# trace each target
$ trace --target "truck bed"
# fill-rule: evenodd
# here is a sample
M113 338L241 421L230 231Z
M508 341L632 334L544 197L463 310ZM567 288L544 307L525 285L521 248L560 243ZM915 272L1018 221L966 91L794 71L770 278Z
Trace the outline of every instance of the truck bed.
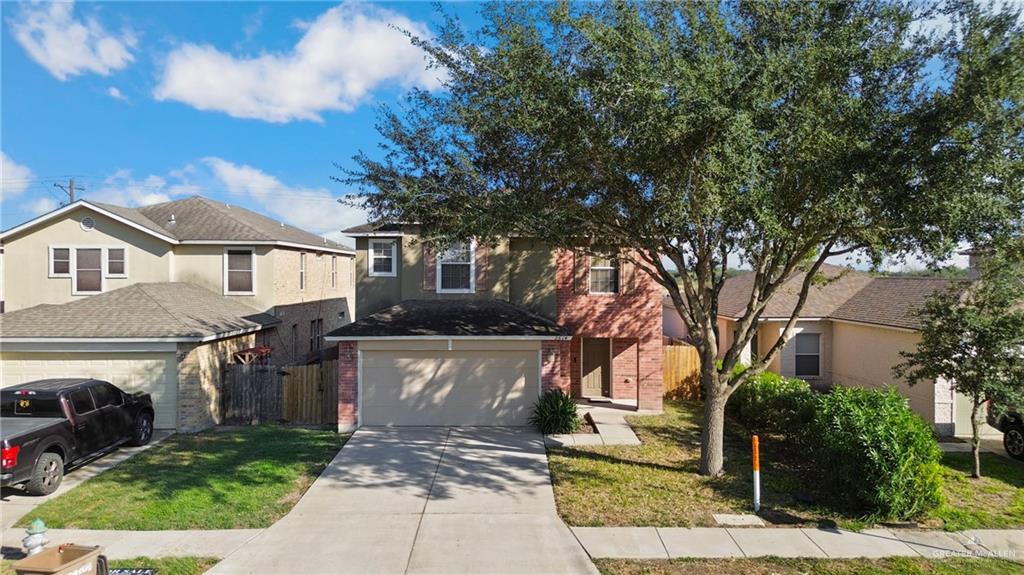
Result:
M6 417L0 418L0 441L4 441L10 439L42 429L50 426L67 422L65 418L26 417L16 417Z

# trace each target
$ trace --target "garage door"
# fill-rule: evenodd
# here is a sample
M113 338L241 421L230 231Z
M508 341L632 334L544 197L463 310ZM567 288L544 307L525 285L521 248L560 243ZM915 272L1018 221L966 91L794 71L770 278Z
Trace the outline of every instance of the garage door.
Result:
M155 411L155 428L175 428L177 412L177 383L175 353L171 352L157 353L73 353L5 352L0 355L0 386L5 387L38 379L66 377L91 377L108 381L128 392L146 391L152 395Z
M538 351L367 351L363 353L362 374L362 421L366 425L525 425L539 392Z

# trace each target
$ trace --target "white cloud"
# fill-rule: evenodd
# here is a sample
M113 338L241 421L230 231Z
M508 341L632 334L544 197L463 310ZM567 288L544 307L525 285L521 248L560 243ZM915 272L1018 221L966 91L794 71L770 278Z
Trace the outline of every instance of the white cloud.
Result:
M140 180L135 180L129 170L123 169L106 178L95 190L86 190L84 195L87 199L124 206L143 206L170 201L173 197L193 193L194 187L188 184L181 183L173 185L168 184L166 178L155 175L150 175Z
M336 195L321 187L313 188L286 185L277 178L251 166L238 164L216 157L203 158L215 177L234 196L253 202L247 206L310 232L319 233L337 241L345 241L339 230L366 222L366 214L364 210L338 204Z
M107 89L107 94L114 99L126 102L129 100L117 87L112 86Z
M132 32L123 32L119 35L109 34L94 16L80 21L73 16L74 2L68 2L23 4L18 13L11 19L10 24L15 38L32 58L59 80L64 81L70 76L91 72L106 76L125 67L134 60L131 50L138 44Z
M24 192L30 184L33 177L33 172L27 167L16 163L8 156L4 153L0 151L0 201L5 201Z
M312 22L303 25L304 34L293 49L286 53L264 53L257 56L234 56L209 45L183 44L168 55L159 83L154 92L155 99L180 101L201 110L220 111L238 118L249 118L275 122L302 120L322 121L321 113L328 111L349 112L368 98L372 90L385 83L395 83L404 87L419 86L434 90L441 85L439 70L427 70L428 61L423 51L412 45L407 37L392 25L422 37L430 36L427 27L398 13L374 6L348 2L328 10Z
M59 203L55 199L48 197L42 196L34 199L24 204L24 209L35 215L47 213L56 209L59 207Z

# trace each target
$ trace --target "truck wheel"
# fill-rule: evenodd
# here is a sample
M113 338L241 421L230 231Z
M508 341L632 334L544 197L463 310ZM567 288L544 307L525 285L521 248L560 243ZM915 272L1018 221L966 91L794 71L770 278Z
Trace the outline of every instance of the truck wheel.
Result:
M1005 430L1003 439L1004 447L1008 454L1013 458L1019 460L1024 461L1024 425L1020 424L1012 424Z
M148 444L152 436L153 430L153 416L147 413L142 413L136 418L130 444L134 446L140 446Z
M64 462L59 454L47 452L41 455L37 461L31 478L26 484L26 489L29 494L36 495L47 495L54 492L61 484L64 474Z

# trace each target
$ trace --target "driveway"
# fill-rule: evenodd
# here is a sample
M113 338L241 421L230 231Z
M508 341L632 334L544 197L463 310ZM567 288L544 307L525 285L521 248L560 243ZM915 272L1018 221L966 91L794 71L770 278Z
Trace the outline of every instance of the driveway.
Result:
M218 564L210 575L265 573L520 573L544 574L597 573L585 552L556 513L542 436L519 428L363 428L356 433L288 515Z

